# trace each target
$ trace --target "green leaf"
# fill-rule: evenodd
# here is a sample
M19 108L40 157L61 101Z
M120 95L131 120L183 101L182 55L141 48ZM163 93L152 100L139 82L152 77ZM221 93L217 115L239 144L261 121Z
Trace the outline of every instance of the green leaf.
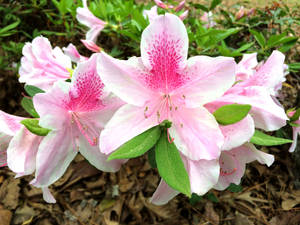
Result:
M35 109L34 108L33 104L32 99L30 99L26 97L24 97L21 102L21 104L25 111L29 113L32 116L36 118L39 118L39 116Z
M241 185L237 185L233 183L231 183L227 189L227 190L235 193L240 192L243 190L242 186Z
M215 203L218 203L219 201L219 199L214 195L215 194L211 192L211 193L206 194L205 197L211 201Z
M250 141L252 143L257 145L266 146L271 146L280 145L288 143L292 143L293 141L288 139L280 138L279 138L272 136L266 134L260 131L256 130Z
M44 128L40 127L39 124L39 120L35 119L25 119L20 122L20 123L24 125L30 132L39 136L46 136L51 130Z
M210 10L212 10L223 1L221 0L213 0L210 7Z
M0 29L0 37L3 37L8 36L17 32L16 30L12 30L14 29L20 24L20 20L18 19L17 21L4 27Z
M191 205L194 205L199 202L203 199L202 196L197 195L196 193L192 193L192 195L190 199L189 200L189 201Z
M30 96L32 97L38 93L42 93L46 92L41 89L35 86L30 85L26 85L24 88L25 90L29 95Z
M298 108L295 112L293 116L291 117L290 118L291 123L292 122L298 120L299 120L300 114L300 108Z
M251 105L231 104L229 105L225 105L217 109L213 114L215 117L218 123L222 125L228 125L233 124L240 121L247 116L247 115L251 108Z
M264 48L266 44L266 41L262 33L252 29L250 29L250 33L253 34L256 40L261 47L262 48Z
M157 166L155 158L155 148L151 148L148 152L148 161L152 168L157 168Z
M184 166L184 164L178 151L174 143L169 143L167 136L167 132L165 129L156 145L155 152L155 157L157 165L158 170L160 175L169 186L178 191L190 197L191 197L191 191L189 177L187 172Z
M108 160L117 159L121 159L134 158L142 155L146 152L156 144L160 136L161 132L161 130L159 126L155 126L144 132L135 137L124 144L111 154L108 158Z
M191 3L193 7L194 6L196 9L200 9L206 12L209 12L209 9L205 6L201 4L197 3Z

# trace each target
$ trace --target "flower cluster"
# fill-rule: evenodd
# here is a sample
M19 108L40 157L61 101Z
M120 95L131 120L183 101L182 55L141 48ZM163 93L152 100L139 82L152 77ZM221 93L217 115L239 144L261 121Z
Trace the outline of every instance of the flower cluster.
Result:
M141 39L141 56L122 60L111 57L95 44L97 37L106 24L89 11L86 1L77 11L77 19L83 24L89 27L84 44L95 53L89 57L81 56L72 44L62 50L58 47L53 49L47 38L39 37L24 46L20 70L20 82L37 87L39 91L31 99L38 118L25 118L13 116L0 111L0 162L2 166L6 165L19 176L35 173L35 177L30 184L42 188L44 199L52 204L56 201L47 188L61 177L78 152L100 171L116 172L126 160L143 154L153 147L158 170L162 178L160 183L151 200L154 204L164 204L181 192L189 196L193 193L203 195L211 189L224 190L232 183L239 184L244 173L246 164L256 160L270 167L274 160L273 156L257 149L253 143L257 144L255 137L260 134L255 128L267 131L274 131L284 126L289 119L276 97L286 74L283 54L275 50L266 61L258 63L256 53L246 54L238 64L230 57L195 56L188 58L188 35L182 19L173 14L158 15L155 8L145 14L150 19L150 25L143 31ZM160 1L156 1L158 6L164 8L173 8ZM298 115L294 123L299 124L299 111L293 112L288 116ZM179 12L184 6L184 0L174 9ZM294 148L299 128L295 126L294 133Z

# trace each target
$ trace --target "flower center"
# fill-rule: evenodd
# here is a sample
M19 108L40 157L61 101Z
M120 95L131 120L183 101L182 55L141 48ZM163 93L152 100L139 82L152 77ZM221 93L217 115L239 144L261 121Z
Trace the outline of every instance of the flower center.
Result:
M237 170L238 163L236 158L235 154L229 153L231 152L223 151L220 158L220 175L223 176L228 176L234 174Z

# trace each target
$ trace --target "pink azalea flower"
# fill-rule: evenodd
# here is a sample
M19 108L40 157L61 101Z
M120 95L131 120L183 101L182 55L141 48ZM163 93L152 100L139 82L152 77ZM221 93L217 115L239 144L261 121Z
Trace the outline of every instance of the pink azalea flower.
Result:
M176 6L175 11L178 12L183 9L186 1L184 0L182 1Z
M187 18L189 10L187 10L183 12L179 17L182 21L183 20Z
M101 52L102 49L92 41L88 40L81 40L81 41L87 49L91 50L91 51L96 53Z
M88 58L79 54L79 52L78 52L76 47L72 44L70 43L68 46L63 48L64 54L68 56L72 61L76 63L88 60Z
M249 163L256 160L262 164L266 164L267 166L271 166L274 161L274 156L263 152L256 149L253 144L248 143L233 149L229 151L222 151L219 161L220 165L220 174L218 182L214 187L215 189L220 190L224 190L232 183L236 184L240 184L241 179L245 172L246 163Z
M79 22L90 28L90 29L86 34L86 40L89 41L96 43L97 36L98 36L101 31L102 30L103 30L107 23L101 20L92 14L92 13L88 8L87 4L87 0L83 0L83 8L79 7L78 9L77 7L77 12L76 17Z
M202 105L219 97L233 84L235 77L235 63L233 58L225 57L212 58L205 56L196 56L187 60L188 38L183 22L176 16L169 13L158 17L143 31L141 45L141 58L134 57L126 61L115 59L104 53L99 54L98 70L104 84L115 94L128 103L119 109L108 123L100 136L100 148L103 153L109 154L123 144L134 137L167 119L172 122L172 126L169 130L170 135L174 138L174 142L178 149L188 158L194 160L206 159L211 160L218 158L220 154L220 148L223 144L224 139L215 119Z
M38 87L44 90L48 90L53 84L55 82L59 80L65 80L70 78L70 73L68 69L71 69L72 67L71 61L69 57L63 54L62 50L58 47L52 48L50 43L48 39L43 37L37 37L30 43L26 43L22 50L23 56L21 59L21 66L19 70L20 77L19 80L21 83L25 83L29 85L33 85Z
M38 148L40 141L41 143L42 138L31 133L24 127L19 122L27 118L15 116L8 114L0 110L0 155L1 153L0 160L5 164L1 166L7 165L12 171L16 173L16 177L20 177L26 175L28 175L34 172L36 163L36 155ZM47 202L51 203L55 203L55 200L49 191L47 187L42 189L44 198Z
M102 129L111 116L122 103L117 98L106 92L98 74L96 71L96 61L97 55L93 54L89 60L79 63L74 72L71 83L58 81L54 85L48 92L35 95L33 98L34 105L36 110L40 116L40 125L51 130L48 135L44 137L39 146L36 158L36 165L35 178L31 183L38 187L45 188L60 178L76 155L79 152L93 165L100 170L113 172L119 169L123 160L116 160L107 162L107 156L100 152L98 145L98 138Z
M255 127L270 131L279 129L286 124L287 117L282 106L276 101L274 101L275 88L281 83L284 76L283 67L284 59L284 55L278 51L274 51L267 61L252 75L247 79L237 83L231 88L220 98L213 102L206 104L206 107L212 112L219 107L226 104L232 104L236 103L241 104L250 104L252 107L250 113L255 123ZM251 130L252 124L249 128L245 128L243 132L247 133L249 129ZM241 132L239 129L235 132ZM251 69L249 73L253 73ZM244 139L245 143L248 140Z
M243 81L248 79L256 72L256 68L258 65L257 57L257 53L253 53L251 54L244 54L242 59L237 65L236 77L236 81Z
M169 6L165 4L165 3L160 0L154 0L155 4L161 8L165 9L172 8L173 8L173 6Z
M214 27L216 24L214 20L213 21L213 16L212 12L206 12L201 16L200 20L203 22L204 22L205 27L208 28Z
M153 6L150 10L144 10L143 12L143 16L146 18L148 18L150 23L153 21L154 21L155 18L158 17L157 6Z
M300 136L300 117L299 119L293 122L294 123L299 125L299 127L292 127L293 133L293 142L289 149L289 152L294 152L296 148L297 144L297 139L299 134ZM287 114L290 116L293 116L295 112L296 111L293 111Z
M23 118L11 115L4 112L0 110L0 167L6 166L7 164L7 148L11 139L21 127L21 124L19 123Z

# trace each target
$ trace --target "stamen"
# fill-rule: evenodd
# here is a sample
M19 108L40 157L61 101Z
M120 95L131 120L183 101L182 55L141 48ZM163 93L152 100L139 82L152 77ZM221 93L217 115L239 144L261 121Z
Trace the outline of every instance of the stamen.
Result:
M174 139L175 138L171 138L170 140L169 129L168 127L167 130L167 135L168 141L171 145L173 143Z
M86 126L88 125L83 125L80 121L78 116L74 113L72 113L72 121L75 121L76 124L79 129L79 130L84 136L87 140L91 146L93 146L97 145L98 141L97 132L90 127Z
M237 170L237 168L233 168L233 170L229 172L225 171L221 168L220 171L221 176L226 176L234 174Z

